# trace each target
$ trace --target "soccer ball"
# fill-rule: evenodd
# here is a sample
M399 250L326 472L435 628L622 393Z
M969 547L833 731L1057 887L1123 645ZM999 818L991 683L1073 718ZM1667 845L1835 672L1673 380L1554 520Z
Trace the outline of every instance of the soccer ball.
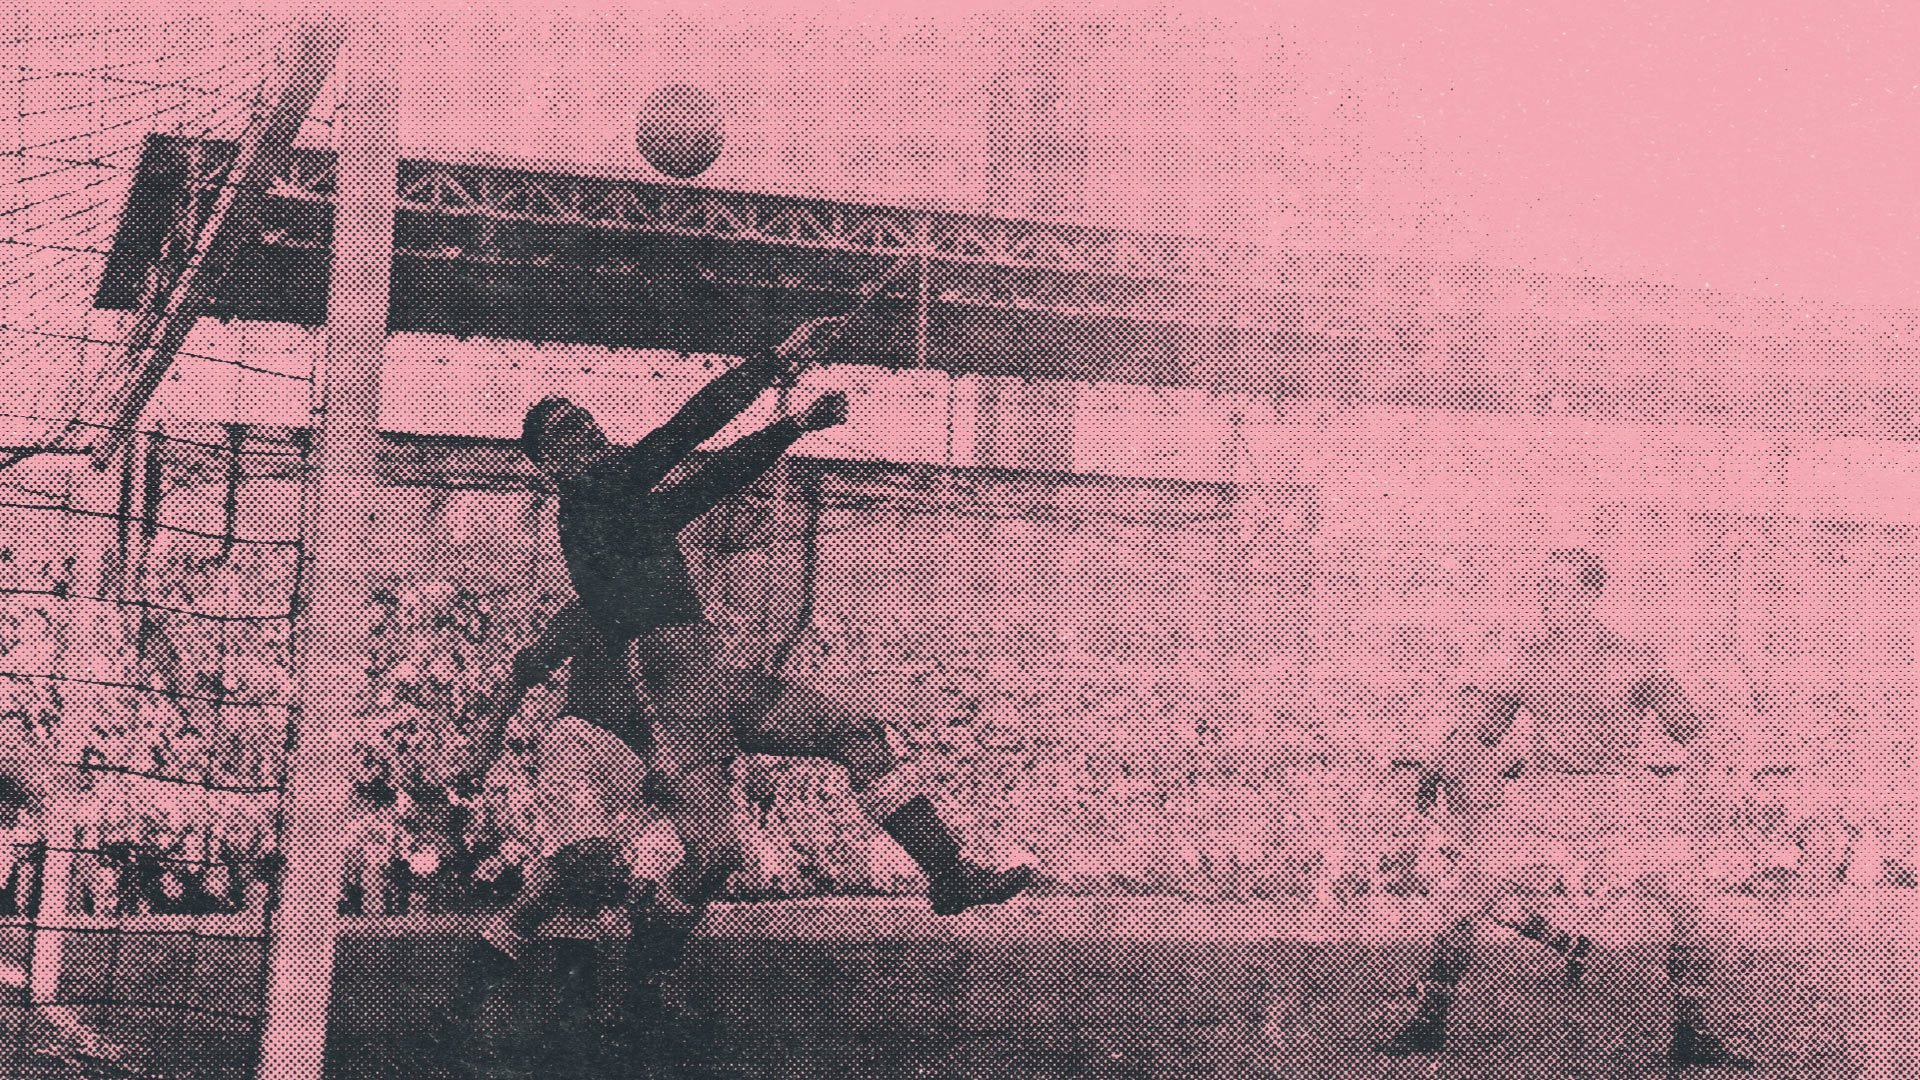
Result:
M683 181L701 174L717 160L723 145L723 128L718 107L708 94L693 86L674 84L656 91L646 99L639 119L637 141L641 154L661 173Z

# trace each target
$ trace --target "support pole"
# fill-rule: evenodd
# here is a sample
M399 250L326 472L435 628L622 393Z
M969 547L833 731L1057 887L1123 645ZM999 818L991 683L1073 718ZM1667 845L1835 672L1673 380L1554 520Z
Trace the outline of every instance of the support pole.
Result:
M82 823L77 774L68 763L79 758L77 751L63 748L48 775L44 792L46 849L38 869L40 894L37 920L29 927L27 964L29 1003L40 1007L60 999L59 988L68 926L73 920L68 908L76 842L75 828ZM119 649L110 644L124 632L117 613L105 605L85 605L66 661L72 675L101 682L127 682L130 676ZM131 487L122 487L122 478L84 468L69 472L68 504L82 511L117 513L123 519L130 516L130 505L118 505L123 498L130 502ZM140 543L122 520L120 550L106 562L97 585L102 595L124 597L129 586L133 545ZM127 465L132 468L135 446L126 450ZM98 847L98 836L90 834L86 844Z
M59 987L66 934L63 927L72 921L68 909L76 819L73 794L63 782L57 790L49 792L45 833L47 845L39 871L40 897L37 922L30 929L29 978L30 1004L40 1006L60 999Z
M285 828L286 862L279 906L269 925L267 1009L259 1075L264 1080L316 1080L321 1074L334 959L357 689L365 681L366 609L380 506L375 482L380 371L386 345L397 176L395 45L391 27L371 15L348 26L338 133L337 195L325 360L315 384L313 480L305 486L303 606L296 637L300 704L288 766Z
M931 216L921 213L915 220L915 245L918 251L917 272L915 352L916 367L923 373L929 366L930 290Z

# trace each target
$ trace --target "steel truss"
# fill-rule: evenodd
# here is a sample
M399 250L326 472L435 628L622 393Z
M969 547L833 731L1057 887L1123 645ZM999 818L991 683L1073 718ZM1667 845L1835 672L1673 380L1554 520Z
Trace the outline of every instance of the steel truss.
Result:
M936 303L1046 313L1068 318L1126 319L1193 326L1252 326L1258 306L1242 283L1253 275L1257 254L1206 240L1014 219L406 159L400 165L399 211L411 224L396 241L396 256L485 267L569 268L596 273L646 273L644 254L621 251L618 237L708 242L736 285L837 293L872 275L872 260L923 259ZM275 214L262 233L265 248L316 253L327 249L334 189L331 155L310 151L296 155L270 189L271 198L324 212Z

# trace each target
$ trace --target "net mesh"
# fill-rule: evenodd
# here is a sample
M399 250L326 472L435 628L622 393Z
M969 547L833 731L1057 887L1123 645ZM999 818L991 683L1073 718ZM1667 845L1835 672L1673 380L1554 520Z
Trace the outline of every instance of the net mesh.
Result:
M204 228L233 174L232 142L261 123L284 84L293 26L269 19L187 17L152 24L88 27L84 17L22 14L3 47L10 84L6 94L6 194L0 215L0 370L12 390L0 421L0 447L70 449L93 441L86 431L110 420L109 404L154 353L139 348L152 320L205 248ZM116 241L144 239L156 255L129 269L139 302L102 310ZM137 192L134 181L145 159L172 151L168 136L201 146L164 172L174 181L164 193ZM186 379L205 369L253 366L229 349L210 348L203 338L176 351ZM236 273L224 283L229 293L244 283Z
M234 177L234 154L179 148L233 146L257 129L283 91L294 25L265 17L193 15L131 22L23 7L0 35L0 122L8 152L0 168L0 441L0 789L0 1043L0 1070L11 1076L250 1076L264 1012L266 945L275 908L292 684L292 625L302 552L296 514L307 446L247 402L303 409L312 375L304 360L278 363L266 339L207 320L176 351L155 349L157 313L186 302L181 278L196 265L220 281L188 314L200 314L245 280L205 261L210 215ZM141 431L118 421L116 407L142 372L164 369L167 378ZM133 283L132 303L108 303L115 276ZM141 166L168 178L165 191L140 191ZM72 451L118 448L91 470ZM324 118L307 130L324 141Z
M1483 325L1481 308L1571 312L1612 302L1583 280L1471 284L1483 271L1337 255L1290 261L1278 335L1234 335L1236 312L1189 333L1197 276L1170 241L800 198L800 171L738 180L782 195L597 180L410 160L401 164L393 327L478 367L494 347L463 335L518 336L555 368L603 365L604 353L547 350L553 340L681 350L702 318L736 303L756 316L705 343L716 351L766 343L761 327L846 309L916 235L918 280L891 284L870 362L938 377L897 434L822 433L822 460L791 460L686 535L687 557L714 618L764 633L761 663L876 699L909 756L941 766L969 837L1003 853L1030 843L1058 889L1079 894L1311 900L1333 912L1427 889L1428 855L1403 829L1410 796L1375 773L1440 703L1440 686L1514 614L1485 604L1537 550L1470 523L1414 541L1307 487L1118 479L1141 467L1247 478L1295 445L1274 420L1184 429L1161 445L1072 444L1075 400L1041 384L1092 373L1084 416L1177 416L1178 389L1218 388L1272 419L1291 397L1348 407L1364 397L1484 416L1521 408L1635 416L1667 394L1549 393L1587 314ZM296 28L265 18L181 15L127 23L22 7L0 29L0 144L0 449L75 451L133 436L100 474L42 452L0 471L0 1053L7 1076L245 1075L255 1058L277 904L301 537L286 524L306 474L305 416L332 222L331 124L312 116L259 241L216 275L196 334L155 360L153 314L205 260L207 224L288 69ZM432 486L385 544L409 556L369 585L369 678L354 708L367 725L340 907L348 915L463 913L500 904L552 825L515 803L539 778L540 728L509 749L518 776L466 803L446 793L512 654L569 598L549 499L525 498L521 455L461 429ZM1818 761L1858 743L1846 775L1868 776L1876 730L1907 760L1911 641L1893 616L1913 578L1913 528L1691 513L1637 518L1602 504L1594 529L1617 549L1662 551L1628 579L1645 609L1697 609L1756 663L1747 696ZM912 891L920 879L859 815L840 772L816 762L755 762L741 770L756 862L735 879L735 898ZM1809 782L1725 829L1761 859L1795 844L1807 880L1833 882L1850 834L1886 836L1885 880L1911 887L1911 798L1890 788L1849 821ZM423 939L342 967L343 1015L417 1045L445 943ZM979 206L1072 217L1071 200L1019 196L1028 159L1086 138L995 112ZM467 78L500 82L509 48L442 49L429 34L415 45L451 58L438 98L486 115ZM1750 423L1785 432L1822 422L1823 408L1727 392ZM163 359L169 376L140 431L114 420L117 398ZM954 399L962 377L991 400L1001 470L964 467L986 400ZM612 152L556 121L539 133L555 152L620 162L633 133ZM1771 582L1789 560L1833 605L1794 607ZM613 87L633 85L633 57L616 36L595 54ZM826 160L841 150L810 135L766 159ZM562 34L543 39L558 73L593 52ZM1724 342L1718 309L1698 298L1697 342ZM995 91L1055 108L1043 86L995 78ZM541 110L588 97L554 74ZM1905 399L1891 391L1878 408L1898 431ZM448 123L443 138L470 141L489 125ZM469 421L486 405L474 394L449 409ZM382 447L393 457L432 450L417 440ZM1758 865L1736 852L1728 881Z

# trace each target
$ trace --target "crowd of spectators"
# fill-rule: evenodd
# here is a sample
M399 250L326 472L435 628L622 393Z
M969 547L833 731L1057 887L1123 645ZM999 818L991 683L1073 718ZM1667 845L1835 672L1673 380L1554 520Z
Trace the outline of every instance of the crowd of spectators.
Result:
M791 663L888 717L901 744L987 848L1035 856L1055 893L1347 902L1432 891L1449 873L1444 852L1410 811L1409 771L1394 761L1417 752L1421 724L1438 714L1443 675L1409 676L1391 687L1330 673L1248 680L1230 662L1208 665L1099 654L1060 639L1024 640L1009 628L969 635L825 625L808 634ZM63 804L55 822L44 801L21 795L0 845L0 913L28 909L39 886L32 869L48 846L74 850L71 906L97 915L257 910L277 878L274 817L292 695L287 610L294 566L288 554L268 546L217 551L183 541L157 544L123 574L150 605L99 610L73 597L88 567L0 551L0 579L40 578L37 592L0 596L0 754L28 764ZM367 736L358 744L342 911L373 914L484 908L510 897L541 838L540 735L554 717L536 705L511 730L504 759L478 784L469 776L477 727L495 705L513 652L561 601L514 583L426 586L397 574L368 596L369 648L356 710ZM1823 775L1817 749L1759 776L1730 769L1714 815L1699 824L1715 875L1730 890L1822 889L1847 881L1912 887L1911 797L1859 789L1860 777ZM738 813L753 823L748 863L732 886L740 898L899 892L916 886L911 868L856 812L842 774L820 762L747 760L738 766ZM1880 706L1809 698L1784 728L1816 732L1842 713ZM243 618L205 620L170 610L209 607ZM1397 738L1355 739L1360 732L1401 732Z

